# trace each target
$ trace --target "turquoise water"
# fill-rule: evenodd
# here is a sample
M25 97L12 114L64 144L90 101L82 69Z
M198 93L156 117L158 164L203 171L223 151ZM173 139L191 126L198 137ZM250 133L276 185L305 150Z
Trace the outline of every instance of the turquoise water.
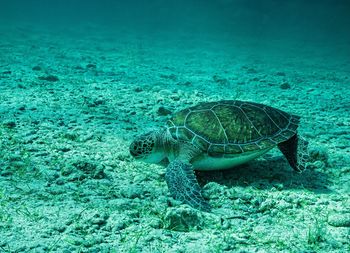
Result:
M295 1L224 0L156 1L88 1L0 0L0 252L350 252L350 144L350 2L345 0ZM203 212L173 199L166 183L166 160L163 165L143 163L134 159L129 152L130 143L140 134L162 128L173 113L199 103L220 100L240 100L264 104L302 117L298 131L309 143L310 160L307 169L301 174L294 172L277 148L254 160L231 170L195 172L203 197L211 205L211 212Z

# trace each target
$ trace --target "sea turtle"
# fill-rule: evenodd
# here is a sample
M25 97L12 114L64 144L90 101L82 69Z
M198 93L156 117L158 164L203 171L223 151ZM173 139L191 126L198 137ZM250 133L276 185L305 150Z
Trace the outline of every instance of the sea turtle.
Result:
M222 101L201 103L175 113L164 128L138 136L130 145L130 153L136 159L151 163L158 163L167 158L169 162L166 171L165 178L171 194L174 198L188 204L192 207L206 211L210 211L210 204L204 200L193 170L217 170L228 169L247 162L264 154L276 146L280 149L293 169L299 172L304 171L307 155L307 142L297 134L300 117L263 104L234 100L224 100Z

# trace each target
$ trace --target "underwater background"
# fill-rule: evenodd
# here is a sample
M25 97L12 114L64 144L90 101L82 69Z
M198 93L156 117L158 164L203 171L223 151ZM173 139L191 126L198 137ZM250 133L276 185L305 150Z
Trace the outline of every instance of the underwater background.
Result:
M0 252L258 252L350 252L350 1L346 0L187 0L72 1L18 0L0 0ZM277 149L233 170L196 173L204 195L212 207L212 213L202 212L172 200L166 184L164 166L137 162L129 155L129 145L137 135L163 126L172 113L198 103L224 99L235 99L262 103L301 116L301 124L298 130L309 142L311 159L307 170L300 174L293 171Z

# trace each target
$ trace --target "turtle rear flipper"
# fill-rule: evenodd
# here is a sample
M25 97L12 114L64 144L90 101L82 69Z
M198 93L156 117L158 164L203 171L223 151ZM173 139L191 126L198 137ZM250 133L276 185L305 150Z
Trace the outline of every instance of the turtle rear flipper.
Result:
M306 167L306 163L309 157L308 150L308 142L303 138L296 134L286 141L278 144L278 147L284 155L292 168L296 171L298 172L302 172Z
M171 194L173 198L182 202L188 204L194 208L209 212L211 208L208 202L203 198L200 187L196 179L192 166L181 161L175 160L169 164L166 170L165 178L169 189Z

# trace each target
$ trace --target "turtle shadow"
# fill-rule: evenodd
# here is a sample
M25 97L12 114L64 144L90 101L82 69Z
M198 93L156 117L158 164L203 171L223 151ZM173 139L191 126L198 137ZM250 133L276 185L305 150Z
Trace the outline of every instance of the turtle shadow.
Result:
M197 171L196 174L200 185L202 186L210 182L215 182L228 187L243 186L241 187L251 186L258 189L265 190L270 190L274 187L278 189L306 189L316 193L331 193L332 191L329 186L331 185L328 175L322 172L308 169L301 173L297 173L290 167L285 159L282 157L274 157L267 160L263 159L258 159L246 164L228 170L212 171Z

